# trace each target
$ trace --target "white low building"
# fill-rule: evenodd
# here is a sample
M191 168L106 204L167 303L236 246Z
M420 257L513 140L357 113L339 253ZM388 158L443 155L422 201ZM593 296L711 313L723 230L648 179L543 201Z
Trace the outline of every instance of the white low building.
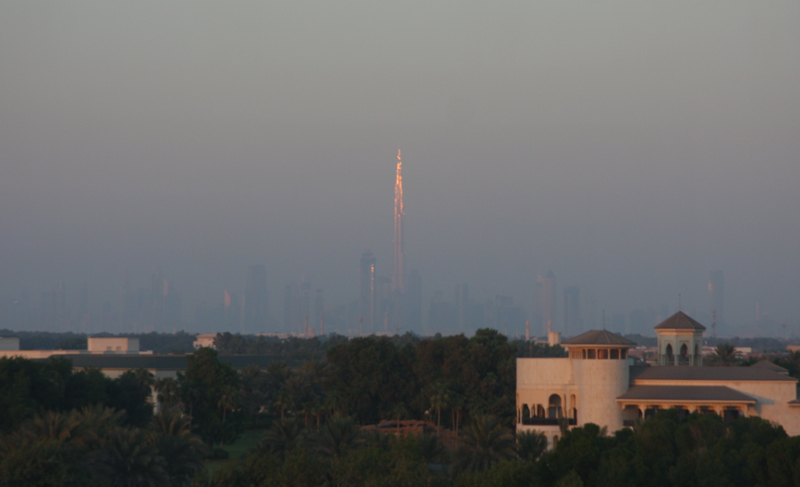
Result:
M716 367L702 366L702 338L703 326L682 312L678 312L656 327L658 339L658 366L634 366L627 352L635 343L605 330L590 331L565 341L561 345L569 351L566 358L517 358L516 410L518 431L534 430L545 433L551 446L557 442L562 429L593 423L606 428L609 433L634 424L636 420L653 415L658 409L675 408L686 414L697 411L722 415L727 421L737 416L758 416L782 425L789 435L800 435L800 402L797 398L797 381L772 363L749 367Z
M218 333L206 333L197 335L193 344L194 349L206 348L216 348L215 343L216 338L218 335Z
M31 359L44 359L53 356L68 356L94 354L126 354L146 355L154 353L151 351L144 351L140 350L139 338L119 337L89 337L87 340L87 350L20 350L20 343L18 337L2 337L0 340L0 358L5 357L17 357Z

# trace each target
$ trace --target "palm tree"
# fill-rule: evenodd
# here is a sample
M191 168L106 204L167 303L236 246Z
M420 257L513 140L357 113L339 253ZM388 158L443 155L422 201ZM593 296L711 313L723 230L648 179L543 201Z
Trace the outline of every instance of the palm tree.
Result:
M179 400L178 382L173 378L166 377L168 378L163 378L155 380L154 387L157 395L156 397L159 405L163 404L165 406L170 407L176 404Z
M187 484L194 475L204 467L204 459L208 452L208 448L199 436L192 434L191 418L176 407L164 409L151 420L151 429L154 436L153 440L158 449L159 454L165 458L167 471L169 475L173 486Z
M438 436L429 434L424 434L422 435L416 435L416 439L418 446L420 456L424 459L426 463L431 464L441 462L448 452Z
M437 411L437 435L440 435L441 413L441 409L449 407L450 403L450 394L448 389L445 384L438 382L433 385L429 397L431 407Z
M735 348L732 344L727 343L723 343L717 345L715 349L717 355L719 359L722 364L728 366L736 363Z
M285 391L280 391L276 396L275 400L274 405L280 412L280 418L282 422L285 418L285 411L294 407L291 395Z
M138 384L143 387L152 387L155 383L155 379L154 374L143 368L139 368L132 371L137 379Z
M118 427L113 430L103 442L101 448L93 453L93 473L99 477L98 484L131 487L165 487L170 485L170 480L166 467L166 460L159 454L158 450L149 437L141 430L137 428L126 429Z
M305 434L305 429L302 423L295 418L291 418L287 420L276 421L264 435L259 444L259 449L263 452L267 452L276 455L282 459L292 450L302 442Z
M348 399L344 393L337 389L333 389L330 393L326 394L324 401L327 411L329 411L329 418L335 415L346 416L347 414Z
M179 436L186 436L192 434L192 430L191 417L183 412L177 407L165 408L151 419L150 427L152 431L160 435Z
M483 471L504 460L516 457L514 438L510 430L502 426L498 418L492 415L475 416L469 426L465 430L464 445L458 450L453 468L457 472L472 472Z
M459 424L461 420L461 416L465 405L465 401L463 396L454 392L451 398L450 403L452 414L453 427L455 440L455 448L458 449L459 431Z
M360 429L352 419L348 418L335 418L321 427L310 439L313 448L320 454L329 458L339 458L355 444L361 439Z
M534 431L527 431L523 432L518 432L516 436L518 454L521 459L529 461L534 461L546 451L547 447L547 438L545 434Z
M400 423L401 419L406 418L409 413L408 409L403 402L399 402L394 405L390 411L390 415L396 422L396 435L399 436L400 432Z
M47 411L42 414L38 414L29 421L23 425L19 432L21 436L33 439L53 440L63 442L80 441L80 425L72 416L53 411Z
M90 406L86 406L79 410L72 411L71 418L81 435L83 443L93 449L98 447L100 442L104 438L115 428L121 425L125 416L125 412L106 407L100 404Z
M221 444L224 444L225 430L224 430L226 418L226 411L236 408L237 402L237 395L238 391L234 388L230 386L224 388L218 400L218 407L222 409L222 421Z

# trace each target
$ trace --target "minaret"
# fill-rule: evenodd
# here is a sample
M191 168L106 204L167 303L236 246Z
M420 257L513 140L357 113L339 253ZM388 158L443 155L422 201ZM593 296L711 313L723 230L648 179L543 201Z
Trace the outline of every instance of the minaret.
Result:
M394 213L394 266L392 278L392 291L404 294L404 271L403 228L404 209L403 203L402 167L401 153L398 148L396 175Z

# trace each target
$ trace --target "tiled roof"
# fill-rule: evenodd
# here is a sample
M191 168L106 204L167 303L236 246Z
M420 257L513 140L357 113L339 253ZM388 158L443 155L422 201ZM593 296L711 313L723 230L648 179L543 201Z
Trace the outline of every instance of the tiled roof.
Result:
M606 330L591 330L575 337L563 341L561 345L611 345L634 346L637 344L619 335L610 332Z
M753 367L762 367L775 372L782 374L788 374L788 370L766 359L763 359L751 365Z
M730 367L718 366L634 366L630 368L630 379L635 382L649 380L662 381L787 381L798 382L795 378L761 367L744 367L734 366Z
M756 400L751 396L725 386L642 386L638 385L632 387L616 400L621 401L639 400L643 401L688 402L745 402L754 404Z
M703 331L707 329L701 324L681 311L679 311L655 327L656 330L671 330L675 329L680 330L692 330Z

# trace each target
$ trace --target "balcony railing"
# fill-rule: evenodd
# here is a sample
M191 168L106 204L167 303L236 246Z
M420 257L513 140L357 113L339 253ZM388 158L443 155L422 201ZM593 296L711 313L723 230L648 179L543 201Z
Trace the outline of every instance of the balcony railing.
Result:
M522 425L559 425L559 420L556 418L522 418ZM573 426L577 424L575 419L571 418L567 420L569 426Z

